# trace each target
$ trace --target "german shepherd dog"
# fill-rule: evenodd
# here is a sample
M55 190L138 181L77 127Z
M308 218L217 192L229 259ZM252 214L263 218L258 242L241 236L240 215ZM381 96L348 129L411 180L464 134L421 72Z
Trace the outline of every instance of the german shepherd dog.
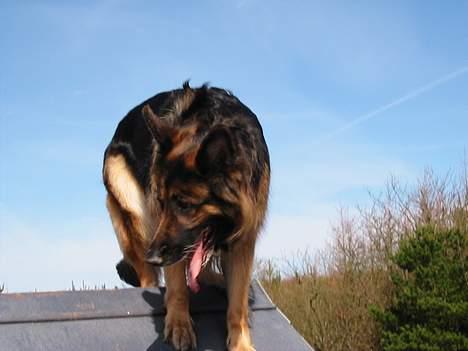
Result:
M264 220L268 199L270 176L269 154L262 129L254 113L228 91L204 85L199 88L191 88L186 81L183 88L158 94L132 109L121 121L104 155L103 176L107 194L107 206L125 261L136 274L135 284L144 287L155 286L159 280L159 267L163 267L166 285L165 337L177 350L187 350L196 347L196 339L193 331L188 302L189 290L197 293L200 283L225 285L228 298L227 325L228 332L227 345L229 350L253 350L248 324L248 295L256 240Z

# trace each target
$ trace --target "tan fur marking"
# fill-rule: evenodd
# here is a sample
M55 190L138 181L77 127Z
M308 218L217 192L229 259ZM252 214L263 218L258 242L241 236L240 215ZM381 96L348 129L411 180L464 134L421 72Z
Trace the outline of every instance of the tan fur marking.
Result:
M141 240L141 237L134 228L132 224L125 221L120 206L110 193L107 196L106 203L118 241L121 250L126 260L133 266L137 273L142 287L147 287L156 285L159 280L159 269L156 269L145 262L142 256L146 250L145 245Z
M197 165L196 164L197 149L196 151L195 149L190 152L188 152L184 155L184 159L185 167L188 169L195 170Z
M143 191L135 179L122 155L110 156L106 159L104 169L104 176L108 185L109 190L122 208L130 214L132 222L137 232L141 237L141 240L146 241L151 239L151 227L146 203L146 199Z
M165 301L167 311L165 319L165 328L164 333L166 339L171 340L176 349L187 350L196 347L196 338L193 330L191 318L189 312L189 296L185 277L186 263L185 259L164 268L167 291L166 290Z
M254 350L251 340L248 325L248 293L251 276L254 255L255 239L242 243L237 241L228 252L224 253L222 258L223 264L223 270L227 281L228 297L229 303L227 317L228 337L227 344L229 350Z
M128 252L132 250L127 228L123 220L120 209L118 205L111 195L108 194L106 200L106 204L116 236L122 253Z
M189 218L185 219L182 215L179 220L186 225L190 226L194 226L199 225L204 222L207 218L208 217L214 215L218 215L222 213L218 207L211 205L203 205L192 218L188 219Z
M251 351L255 350L251 342L250 333L248 326L248 290L251 277L256 238L263 223L267 207L267 203L269 190L270 172L269 167L265 165L258 189L254 189L257 195L253 196L250 189L242 189L239 194L239 204L242 212L243 222L242 226L235 235L240 239L233 243L231 249L222 255L222 263L223 269L227 282L229 303L227 316L228 336L227 344L229 351Z
M207 198L209 194L209 190L208 186L202 183L183 183L179 181L174 183L171 190L171 195L182 193L192 199L196 202L201 202Z
M202 183L203 184L194 184L189 187L188 190L191 193L193 197L204 200L209 194L209 189L207 185Z
M193 141L193 137L196 132L196 125L193 124L182 128L171 138L173 145L173 147L167 156L167 160L175 160L180 157L186 153L191 149L195 148Z
M195 97L194 91L191 89L185 89L183 95L177 99L174 103L174 107L172 111L175 115L179 116L180 115L189 108L193 101Z
M222 213L220 209L216 206L208 204L204 205L203 205L201 209L206 215L218 215Z
M265 217L267 209L269 193L270 179L270 170L268 166L264 164L264 168L262 176L260 180L259 188L257 192L257 215L260 221L258 222L259 230L263 224Z
M138 215L145 215L145 198L142 190L136 181L133 175L129 169L127 163L122 155L117 155L115 156L109 156L106 160L104 170L104 174L108 183L110 186L113 194L124 209Z

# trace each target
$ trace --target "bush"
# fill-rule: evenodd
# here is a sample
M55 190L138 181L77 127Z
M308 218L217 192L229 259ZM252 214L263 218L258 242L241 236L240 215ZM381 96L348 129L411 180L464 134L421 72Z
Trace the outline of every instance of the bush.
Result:
M431 226L439 231L452 230L468 235L468 173L466 162L458 176L437 177L430 170L426 172L415 187L404 186L392 177L384 191L376 196L371 194L371 205L353 212L342 210L338 220L332 228L333 237L330 244L325 250L288 259L284 262L269 261L259 265L257 275L272 299L291 321L294 326L317 351L381 351L379 326L370 312L371 306L382 311L391 306L395 289L391 274L395 269L394 257L402 241L412 237L418 227Z
M381 344L384 351L443 351L468 350L468 240L466 235L459 230L438 230L433 227L427 226L418 229L413 237L404 240L400 243L400 247L393 260L400 270L395 271L391 277L394 287L393 299L389 307L385 310L375 309L373 312L376 318L382 325L382 333Z

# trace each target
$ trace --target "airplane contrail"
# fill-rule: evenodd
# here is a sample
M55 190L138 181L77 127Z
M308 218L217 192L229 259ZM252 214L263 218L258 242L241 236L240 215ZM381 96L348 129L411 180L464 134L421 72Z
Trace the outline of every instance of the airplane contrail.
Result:
M393 101L367 113L358 117L336 129L324 135L315 141L314 145L320 144L334 137L335 136L377 116L382 113L392 108L417 97L431 90L468 72L468 66L464 66L427 84L422 86L399 98Z

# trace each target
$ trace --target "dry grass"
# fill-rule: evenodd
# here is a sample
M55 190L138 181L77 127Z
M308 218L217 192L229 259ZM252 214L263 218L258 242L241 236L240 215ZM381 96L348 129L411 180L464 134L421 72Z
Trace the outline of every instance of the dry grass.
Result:
M107 286L105 284L95 285L93 286L86 283L84 282L86 281L82 280L81 285L75 285L75 283L72 279L71 286L72 287L68 290L75 291L80 291L99 290L109 290L109 287L105 287ZM118 287L116 286L112 289L118 289Z
M333 239L328 248L312 256L306 253L298 259L287 262L289 269L280 271L279 265L271 261L260 262L257 274L273 300L288 317L299 332L319 351L368 350L379 350L378 329L368 309L373 305L382 307L388 304L392 290L390 272L395 268L390 259L397 249L401 239L412 234L416 227L427 224L442 228L457 228L468 235L468 175L466 164L458 176L448 176L443 179L438 178L430 171L426 171L416 186L411 188L403 186L394 178L390 179L384 192L377 196L370 195L373 201L369 208L358 208L357 215L350 216L346 210L340 211L339 220L332 229Z

